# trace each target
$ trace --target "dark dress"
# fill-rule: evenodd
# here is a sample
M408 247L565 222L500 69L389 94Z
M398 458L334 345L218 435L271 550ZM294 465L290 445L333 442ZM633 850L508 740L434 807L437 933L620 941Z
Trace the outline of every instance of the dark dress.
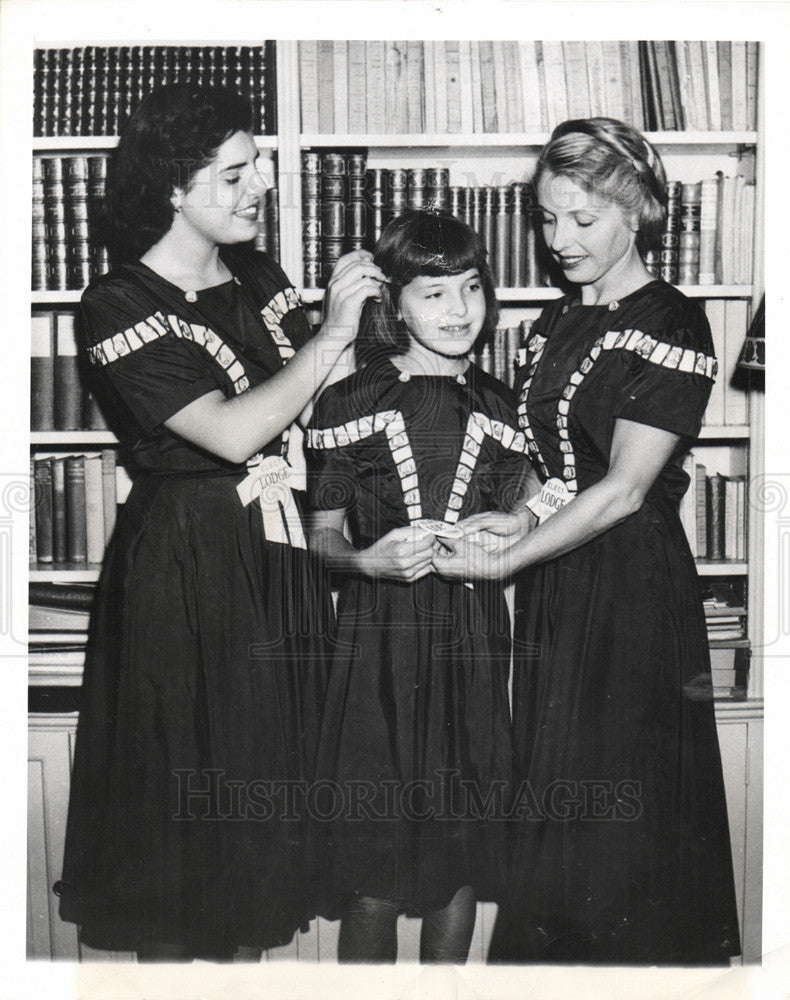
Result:
M327 894L324 915L336 917L355 895L388 900L401 911L418 915L445 906L463 885L472 885L479 899L499 899L505 878L504 810L510 777L511 750L507 686L510 652L509 622L501 585L451 583L431 574L412 584L354 576L343 577L338 602L338 647L333 658L316 777L335 786L344 812L331 802L323 804L313 828L313 854L323 869ZM427 517L453 524L459 517L513 503L525 467L524 446L507 388L483 372L470 366L461 384L452 377L403 376L389 360L371 365L329 389L319 398L307 437L310 502L318 509L348 509L354 545L364 549L391 530Z
M281 489L273 503L260 498L244 505L236 486L247 478L247 467L227 463L168 432L162 421L208 391L219 389L229 398L275 373L310 334L295 292L272 259L238 249L221 251L234 279L198 293L196 302L141 263L124 266L91 284L82 298L82 324L87 351L139 471L110 543L98 587L85 670L60 894L62 918L81 924L81 941L96 947L125 950L171 941L206 956L222 956L239 944L266 947L287 942L312 911L303 868L303 822L280 820L277 793L265 782L307 782L316 743L331 602L300 536L299 519L283 515ZM287 433L263 449L276 463Z
M740 950L725 799L710 683L706 630L696 569L678 514L678 503L687 486L681 457L698 434L716 369L709 329L703 311L673 287L655 280L611 306L583 306L566 297L547 307L534 325L525 368L520 372L519 422L530 440L531 457L543 476L563 478L572 493L591 487L606 474L616 417L680 434L682 441L636 513L576 550L523 573L517 583L515 636L514 713L518 790L514 808L519 815L507 905L499 911L489 961L686 965L724 963Z

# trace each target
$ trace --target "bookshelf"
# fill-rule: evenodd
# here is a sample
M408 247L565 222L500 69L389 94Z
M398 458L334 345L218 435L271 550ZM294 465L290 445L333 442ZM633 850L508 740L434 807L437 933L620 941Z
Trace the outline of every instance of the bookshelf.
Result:
M278 41L272 50L276 52L273 88L278 98L265 134L255 135L271 180L276 178L279 219L279 261L298 289L304 283L302 157L305 151L364 151L369 169L447 168L451 184L501 185L530 177L538 151L550 135L547 127L496 132L468 128L451 132L438 130L322 132L304 127L298 41ZM698 570L704 582L731 583L743 600L739 607L747 623L744 637L711 640L711 648L751 656L747 692L717 701L717 715L733 822L733 842L746 955L755 958L760 948L759 799L755 774L759 774L762 709L762 672L759 656L763 600L761 523L754 509L748 506L745 559L698 559ZM762 198L764 153L762 127L763 86L757 89L756 128L655 129L646 133L662 154L670 178L690 185L719 172L727 176L740 169L756 181L752 282L685 285L682 292L720 311L730 306L744 328L762 289ZM753 480L762 472L763 403L761 394L730 387L731 369L726 374L731 393L741 393L733 409L705 422L693 455L714 474L746 474ZM119 445L108 430L41 430L31 433L31 454L97 453ZM544 303L562 294L558 287L499 287L503 326L510 327L537 316ZM32 146L33 156L95 156L111 152L118 140L114 135L36 136ZM81 683L81 663L39 651L30 659L30 685L75 687ZM99 577L99 564L32 564L30 582L49 584L94 584ZM31 292L32 311L72 311L79 301L81 289L37 290ZM324 294L322 288L300 288L309 316L317 323ZM317 955L334 939L331 926L321 927L321 945L313 944ZM492 927L488 915L478 921L481 939L473 946L485 954L484 927ZM50 739L50 729L38 720L37 739ZM313 946L306 940L299 946L308 954ZM738 336L734 319L730 337Z

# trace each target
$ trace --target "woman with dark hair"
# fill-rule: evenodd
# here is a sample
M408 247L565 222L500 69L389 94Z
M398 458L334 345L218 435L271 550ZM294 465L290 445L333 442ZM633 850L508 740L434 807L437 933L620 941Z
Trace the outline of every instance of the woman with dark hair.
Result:
M454 579L500 578L517 572L515 669L513 690L517 793L511 810L517 822L508 896L495 925L490 962L653 964L725 964L740 949L726 808L712 697L706 630L696 569L677 511L688 482L680 463L697 435L716 371L708 322L699 306L668 284L650 277L639 252L657 241L666 212L665 175L658 153L637 131L616 120L599 118L563 122L540 153L535 181L547 247L575 291L549 304L534 324L519 382L519 422L542 487L522 514L475 516L461 526L466 535L453 554L435 556L436 571Z
M494 333L498 309L484 252L474 231L443 211L411 211L393 220L383 232L373 258L390 280L378 300L366 303L355 349L363 368L327 389L317 402L308 435L311 506L315 509L310 544L341 577L338 607L338 642L332 663L316 775L339 789L343 801L319 804L313 853L327 889L326 916L341 916L340 961L394 961L397 954L396 920L401 912L422 916L421 961L465 962L474 925L476 899L499 899L505 878L504 826L500 819L511 760L507 687L510 647L508 617L500 584L453 585L431 573L436 540L458 531L455 521L464 514L512 507L526 465L522 448L511 448L519 436L508 389L468 361L476 338ZM352 541L342 532L348 514Z
M300 416L355 333L363 301L378 293L383 275L364 251L339 260L327 289L323 326L312 339L297 293L273 259L250 249L263 185L247 102L230 91L184 84L158 89L142 102L120 142L108 202L114 251L127 261L91 284L81 299L81 320L86 352L137 473L107 553L96 596L77 738L61 893L62 918L79 923L82 942L98 948L136 951L139 958L231 957L240 946L258 950L287 942L314 911L303 865L303 817L285 820L277 790L309 780L323 692L330 600L306 548L299 496L287 458L289 426Z

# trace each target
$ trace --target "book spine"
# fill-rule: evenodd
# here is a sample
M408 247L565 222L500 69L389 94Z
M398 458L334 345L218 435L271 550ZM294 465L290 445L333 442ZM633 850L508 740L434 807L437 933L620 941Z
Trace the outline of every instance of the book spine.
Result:
M681 186L679 182L672 181L667 183L667 215L665 229L661 241L661 264L660 275L663 280L677 285L678 277L679 243Z
M495 60L493 42L489 41L480 41L481 64L483 129L485 133L493 133L504 130L498 123L495 79Z
M509 127L509 131L516 133L522 133L525 129L524 103L522 97L522 86L520 61L518 43L514 41L503 41L506 78L507 111Z
M716 232L718 193L720 178L704 178L701 184L700 235L699 270L699 285L714 284L716 279Z
M46 89L46 83L47 71L45 50L36 48L33 53L33 62L34 66L33 77L33 133L34 137L45 136L45 122L48 116Z
M458 45L459 49L459 86L460 120L459 131L465 135L474 133L474 120L472 78L472 56L471 49L473 44L469 41L460 41Z
M515 375L518 365L518 355L520 344L520 326L507 327L505 334L505 345L506 377L504 381L511 389L514 387Z
M114 449L102 449L101 456L102 488L102 504L104 524L104 537L105 545L109 542L115 527L117 508L117 498L116 453Z
M104 522L101 457L97 455L85 457L84 474L86 518L86 546L87 562L91 564L99 564L102 560L104 552Z
M544 127L544 119L540 96L540 85L536 52L536 43L532 41L517 41L519 57L522 92L522 103L524 119L524 130L528 133L539 133Z
M449 168L432 168L427 171L426 179L427 187L427 201L428 207L445 210L451 210L450 201Z
M481 53L480 42L476 41L470 41L470 99L472 118L472 130L475 134L484 132L483 109L483 102Z
M544 275L539 256L540 237L538 232L539 218L536 202L534 189L531 184L526 184L524 191L525 233L525 250L524 287L537 287L544 283Z
M724 384L724 423L730 425L742 425L748 423L747 394L736 386L733 381L737 371L737 364L748 326L748 302L741 300L726 300L724 304L725 323L723 365L720 360L720 375Z
M758 128L758 103L757 99L759 64L759 43L747 40L746 45L746 127L752 131Z
M655 131L663 128L663 120L661 116L660 97L658 90L658 78L655 60L655 53L652 43L648 41L639 41L639 52L641 87L645 125L647 131Z
M424 100L425 130L427 134L432 135L437 133L438 129L437 123L436 100L435 50L437 43L425 40L423 48L424 74Z
M733 59L733 44L729 41L716 41L716 45L720 103L721 109L721 129L731 131L734 127L734 116L735 110L733 100L734 93L733 88L735 77Z
M321 158L318 152L302 152L302 233L304 270L303 288L321 288L321 240L322 232L320 199L321 189Z
M495 189L491 189L495 194L496 213L494 223L495 255L494 253L495 268L494 272L496 287L501 288L507 288L511 286L511 272L510 268L511 248L511 189L507 186L501 186Z
M718 69L718 59L715 41L705 41L703 45L703 51L707 84L708 110L711 131L718 131L722 129L721 110L721 104Z
M486 185L482 187L481 210L481 239L484 247L488 253L488 262L492 275L497 276L499 263L497 256L496 225L496 189Z
M680 81L680 73L676 49L678 44L673 41L666 41L670 91L675 123L677 130L683 130L687 127L683 109Z
M80 563L87 562L86 496L85 489L85 455L66 457L64 466L67 531L67 553L69 562Z
M457 134L461 132L462 118L461 103L462 99L461 84L461 69L460 46L458 41L446 41L445 46L447 69L446 75L447 83L447 129L449 133Z
M401 63L402 58L400 49L401 43L397 41L386 41L384 47L385 97L385 119L388 130L399 134L405 131L401 126L401 108L399 102Z
M569 117L568 110L568 93L565 78L562 43L558 41L542 41L546 91L549 104L548 110L549 116L548 126L552 128Z
M708 543L708 501L707 496L708 492L706 468L703 464L698 462L694 467L696 508L695 512L696 530L696 554L698 559L704 559L709 556Z
M91 278L95 277L105 273L109 270L109 262L107 248L100 243L98 236L99 228L98 221L101 214L105 191L108 159L106 155L101 154L92 156L88 160L88 174L89 178L87 207L88 213L89 247Z
M625 41L621 43L621 48L625 48L628 54L626 63L630 76L630 90L632 103L630 123L638 130L643 132L646 128L642 96L639 51L639 42L635 41Z
M47 247L47 269L46 288L54 290L66 290L68 277L65 206L65 198L63 178L63 158L58 156L42 158L44 181L44 207Z
M427 170L423 168L412 168L407 170L407 204L409 209L422 209L426 207L427 197Z
M718 426L725 424L725 304L723 299L707 299L704 304L705 312L710 326L715 356L718 362L718 372L712 388L705 414L704 422L708 425Z
M48 312L33 313L31 321L31 429L35 431L55 429L54 396L54 313Z
M737 478L727 475L724 479L724 558L730 560L737 560L737 540L738 506L737 497L738 487Z
M385 61L384 43L380 41L366 41L367 68L366 87L368 104L367 111L367 130L372 133L381 133L386 131L385 108Z
M54 136L60 136L62 83L61 76L61 53L59 49L49 49L48 54L48 68L47 81L49 89L50 134Z
M318 119L320 132L330 134L335 131L334 89L334 42L329 40L318 40Z
M500 43L492 43L493 53L494 98L499 133L506 133L512 131L508 113L508 90L509 84L506 65Z
M68 288L82 290L91 279L91 260L88 209L88 158L83 156L71 156L64 159L66 235L68 274L67 278Z
M500 327L495 331L492 346L493 375L500 381L505 382L507 377L506 370L506 328Z
M562 41L562 45L564 65L565 82L568 98L568 117L573 118L585 118L590 116L590 95L588 87L588 79L585 46L584 41Z
M32 203L31 207L32 221L31 234L32 238L31 249L31 286L33 290L43 290L47 288L48 278L49 244L46 217L44 164L42 158L34 155L32 163Z
M48 458L34 459L34 484L35 488L34 499L34 515L36 535L36 549L38 562L48 564L53 562L54 556L54 523L52 459Z
M323 282L327 282L336 263L345 250L347 203L347 158L343 153L328 152L321 155L321 265Z
M54 561L58 563L66 563L68 556L68 533L66 509L65 458L53 458L52 465L53 553Z
M747 557L747 530L748 526L746 514L747 484L745 475L736 477L737 482L736 499L736 549L735 558L740 561L745 561Z
M317 41L304 40L298 42L301 107L301 128L303 133L319 133L318 93L318 45Z
M407 42L407 58L406 70L407 86L407 124L409 134L422 134L425 129L425 114L424 110L425 90L424 65L424 42L412 40Z
M524 212L525 185L521 183L514 183L511 188L512 196L510 267L510 279L513 287L526 287L526 220Z
M74 313L62 312L55 315L56 354L54 368L54 398L55 428L59 430L79 430L82 424L83 403L74 326Z
M707 546L707 558L715 560L724 559L724 517L725 477L717 473L707 478L708 533Z
M701 184L682 184L681 192L678 275L678 284L683 285L697 285L699 281L699 260L701 197Z
M669 55L666 41L657 40L649 43L655 54L655 64L658 82L657 92L659 96L662 121L662 128L669 130L676 130L677 126L672 98L672 91L669 67Z
M265 193L267 244L269 248L268 252L278 261L280 257L280 237L279 214L279 193L277 187L273 186Z
M347 156L348 185L347 189L346 246L347 251L363 249L367 241L367 208L365 200L366 165L366 156L362 153L352 153Z
M604 72L604 91L607 109L606 114L619 120L626 118L624 94L622 63L619 41L603 41L602 45Z
M731 69L727 81L730 91L730 97L729 101L732 111L732 128L737 131L745 131L748 127L747 92L747 54L745 41L732 41L730 45L731 53ZM722 80L721 91L723 96L726 83Z
M349 101L348 78L348 42L335 39L333 43L333 77L334 99L334 132L341 134L349 134Z
M353 134L363 134L366 130L366 103L367 99L366 78L366 57L364 41L348 41L348 75L346 83L348 92L348 104L349 132Z
M603 116L606 112L607 107L605 82L603 42L595 41L585 42L586 49L587 81L590 103L590 115L595 116Z

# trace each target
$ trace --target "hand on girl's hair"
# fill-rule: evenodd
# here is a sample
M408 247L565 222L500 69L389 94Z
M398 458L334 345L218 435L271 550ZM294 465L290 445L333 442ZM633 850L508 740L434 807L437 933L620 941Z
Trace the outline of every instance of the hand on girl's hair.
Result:
M389 281L378 266L374 264L372 254L364 250L359 250L345 255L338 260L329 281L324 299L323 326L341 332L350 342L356 334L363 305L368 298L378 298L382 284Z

